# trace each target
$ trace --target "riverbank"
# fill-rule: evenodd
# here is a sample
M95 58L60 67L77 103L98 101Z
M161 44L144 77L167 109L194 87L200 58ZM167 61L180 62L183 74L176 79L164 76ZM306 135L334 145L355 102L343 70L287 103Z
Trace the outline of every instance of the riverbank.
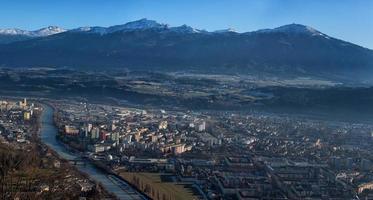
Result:
M76 165L75 168L81 172L86 174L93 180L100 184L105 190L114 195L119 199L147 199L123 180L113 180L112 174L106 172L98 168L91 162L82 157L82 155L70 151L66 149L66 147L57 140L56 135L59 133L54 123L53 116L54 112L52 107L48 105L44 105L43 108L44 108L41 122L42 126L40 137L43 143L44 143L52 149L62 158L66 160L79 160L80 162L84 162L84 165Z
M97 184L89 179L86 175L81 173L75 169L65 160L60 158L54 151L44 144L38 136L42 127L41 118L42 114L41 110L27 107L22 108L9 106L5 109L1 109L0 122L0 172L0 199L78 199L82 197L89 199L106 199L104 198L114 199L113 196L104 190ZM32 110L33 114L27 118L24 117L23 113ZM8 101L9 104L14 105L12 101Z

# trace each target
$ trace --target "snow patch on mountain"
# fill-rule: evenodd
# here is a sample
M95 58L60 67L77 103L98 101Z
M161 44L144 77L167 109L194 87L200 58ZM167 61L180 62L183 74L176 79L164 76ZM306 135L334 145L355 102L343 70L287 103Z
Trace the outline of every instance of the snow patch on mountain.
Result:
M0 29L0 34L7 35L26 35L30 32L28 31L17 29Z
M149 20L145 18L135 21L131 22L129 22L123 25L118 25L107 28L107 33L111 33L119 31L137 30L154 29L164 29L168 28L168 25L165 24L161 24L153 20Z
M56 26L50 26L45 28L44 28L33 31L30 31L18 29L0 29L0 34L5 35L12 35L17 36L17 35L21 36L36 37L42 37L56 34L61 33L66 31L66 30Z
M96 26L94 27L90 27L86 26L88 27L80 27L76 29L71 30L71 32L81 32L92 33L96 33L102 35L106 34L107 32L107 28L103 27Z
M39 37L52 35L60 33L67 31L66 30L57 26L49 26L45 28L44 28L34 31L31 32L31 34L33 34L35 36Z
M327 39L330 39L329 36L328 36L313 28L312 27L299 24L291 24L282 26L272 29L263 29L253 32L256 33L275 33L294 34L304 34L312 36L321 36Z
M193 28L193 27L188 26L184 24L184 25L176 27L171 27L170 26L169 31L181 33L201 33L206 32L206 31Z
M231 28L226 29L218 30L214 31L214 33L238 33L235 29Z

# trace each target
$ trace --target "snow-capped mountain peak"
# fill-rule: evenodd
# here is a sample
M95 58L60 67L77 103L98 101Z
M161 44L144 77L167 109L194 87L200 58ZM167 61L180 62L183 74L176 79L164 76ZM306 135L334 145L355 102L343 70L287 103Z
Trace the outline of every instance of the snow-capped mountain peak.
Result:
M19 29L0 29L0 34L5 35L26 35L30 32L28 31L27 31Z
M30 32L34 35L39 37L52 35L60 33L67 31L66 30L57 26L49 26L45 28L44 28L34 31Z
M126 23L127 24L112 26L108 28L107 27L107 32L110 33L120 31L131 30L135 30L154 29L164 29L168 28L168 25L164 24L161 24L153 20L149 20L145 18L139 20Z
M50 26L45 28L44 28L33 31L30 31L18 29L0 29L0 34L7 35L15 35L33 37L40 37L47 36L64 32L66 30L56 26Z
M203 30L199 30L184 24L184 25L176 27L172 27L168 29L171 31L181 33L199 33L204 32Z
M294 34L305 34L313 36L326 36L326 35L315 29L309 26L298 24L293 23L293 24L284 25L273 29L264 29L256 31L256 32L263 33L277 33Z
M273 31L278 32L285 32L302 33L307 33L316 34L321 33L315 29L311 27L299 24L290 24L288 25L280 26L280 27L273 29Z
M214 33L238 33L235 29L231 28L226 29L218 30L214 31Z
M96 26L92 27L87 26L85 27L80 27L76 29L70 30L73 32L79 32L96 33L102 35L106 34L107 32L107 28L103 27Z

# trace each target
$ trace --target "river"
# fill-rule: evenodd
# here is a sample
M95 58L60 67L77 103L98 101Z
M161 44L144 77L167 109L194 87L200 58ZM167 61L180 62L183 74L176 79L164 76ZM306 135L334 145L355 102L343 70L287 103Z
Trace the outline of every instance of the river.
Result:
M135 199L146 199L145 197L129 185L124 181L97 168L91 163L89 161L84 165L75 165L78 170L87 174L94 180L99 183L109 192L115 195L120 199L128 200ZM82 159L80 155L69 151L62 144L57 141L56 136L58 132L56 127L53 122L53 108L47 105L43 105L43 112L41 118L41 129L40 136L43 143L47 145L56 152L64 159L71 160Z

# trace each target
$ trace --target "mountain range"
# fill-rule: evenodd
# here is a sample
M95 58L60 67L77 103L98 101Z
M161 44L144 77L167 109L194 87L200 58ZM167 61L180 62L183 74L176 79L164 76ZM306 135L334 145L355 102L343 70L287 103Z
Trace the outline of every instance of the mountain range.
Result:
M35 38L40 37L44 37L64 32L66 31L65 29L55 26L49 26L44 28L33 31L30 31L18 29L0 29L0 44L12 43L13 42L26 40Z
M239 33L231 29L215 31L211 32L190 27L186 25L174 27L151 20L142 19L121 25L106 27L84 27L68 30L53 26L35 31L24 31L16 29L10 29L0 30L0 66L5 67L65 67L83 70L105 70L118 69L164 71L187 71L208 73L261 74L271 74L279 76L317 76L355 80L370 80L373 69L373 51L351 43L334 38L311 27L299 24L291 24L272 29L264 29L251 32Z

